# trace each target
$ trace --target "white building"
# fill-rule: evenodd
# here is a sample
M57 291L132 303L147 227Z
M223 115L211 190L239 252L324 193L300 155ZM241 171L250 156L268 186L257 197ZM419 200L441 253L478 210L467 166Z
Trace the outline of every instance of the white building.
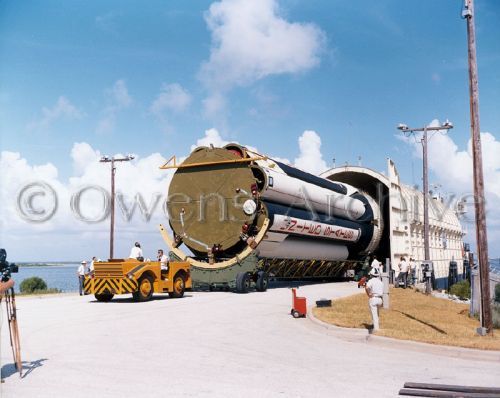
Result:
M377 200L383 215L382 219L384 223L382 237L379 247L375 252L380 260L387 258L391 259L391 266L396 272L400 257L413 258L420 264L424 259L423 212L423 194L412 187L401 183L398 172L392 160L388 159L387 165L388 169L385 175L365 167L357 166L344 166L330 169L320 176L334 181L345 182L367 193ZM429 229L430 258L433 262L437 288L446 288L450 261L456 261L458 266L458 275L463 273L463 240L464 232L454 208L450 208L440 197L434 198L429 197Z

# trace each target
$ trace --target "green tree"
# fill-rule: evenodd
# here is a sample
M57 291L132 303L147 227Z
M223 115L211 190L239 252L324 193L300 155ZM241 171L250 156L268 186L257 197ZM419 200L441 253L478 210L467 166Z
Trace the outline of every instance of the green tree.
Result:
M471 291L470 284L468 280L463 280L451 286L450 291L450 293L458 297L462 300L470 299L471 295Z
M32 293L36 291L43 291L47 290L47 285L45 281L41 278L39 277L31 277L22 281L20 285L20 292L23 293Z
M496 283L495 290L495 302L500 304L500 283L498 283L497 285Z

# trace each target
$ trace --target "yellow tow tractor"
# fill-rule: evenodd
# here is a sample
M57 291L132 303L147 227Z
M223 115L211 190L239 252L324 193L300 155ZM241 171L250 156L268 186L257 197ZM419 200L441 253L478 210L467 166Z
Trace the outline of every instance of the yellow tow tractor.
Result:
M177 298L183 297L185 290L192 287L189 262L169 261L168 271L162 271L159 261L139 261L135 259L112 259L106 262L94 262L94 272L84 278L84 290L86 294L93 294L99 302L109 302L115 295L131 293L135 301L147 301L151 299L154 293L168 293L170 297Z

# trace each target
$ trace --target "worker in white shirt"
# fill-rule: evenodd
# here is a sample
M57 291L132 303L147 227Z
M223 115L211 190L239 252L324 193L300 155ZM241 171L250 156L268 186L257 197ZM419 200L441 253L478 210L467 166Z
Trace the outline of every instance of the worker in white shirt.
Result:
M130 252L129 258L138 259L136 260L143 261L143 254L140 243L136 241Z
M96 259L98 258L94 256L93 258L92 256L92 262L91 260L90 264L88 268L88 272L90 273L93 273L94 271L94 263L99 260Z
M366 293L369 298L369 306L372 317L373 323L373 331L376 331L380 329L379 320L379 309L383 303L382 297L383 293L383 284L380 278L380 274L375 269L371 269L369 273L369 281L366 283L365 288Z
M157 261L161 262L160 263L162 276L168 273L168 258L164 253L162 249L159 249L158 252Z
M377 270L377 271L380 275L382 270L381 264L378 260L376 256L374 254L373 259L371 265L371 269L373 269Z
M401 257L400 259L399 268L398 283L398 285L400 281L403 285L406 290L407 284L407 280L409 267L408 263L405 258L406 257Z
M80 296L82 296L84 291L83 287L85 275L86 275L88 271L87 267L87 263L86 261L82 261L80 264L80 265L77 270L77 273L79 281L79 292Z

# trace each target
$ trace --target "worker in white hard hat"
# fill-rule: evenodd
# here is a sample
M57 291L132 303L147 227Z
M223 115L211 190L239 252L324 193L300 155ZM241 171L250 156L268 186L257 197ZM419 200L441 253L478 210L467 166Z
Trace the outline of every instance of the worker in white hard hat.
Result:
M371 269L369 273L369 281L366 283L365 288L366 293L369 298L369 306L372 317L373 323L373 331L376 331L380 329L379 322L379 309L383 302L382 298L383 292L383 284L380 277L380 273L375 269Z
M79 281L79 292L80 296L83 295L83 287L85 275L86 275L88 271L87 267L87 263L86 261L82 261L80 264L80 265L77 270L77 273Z

